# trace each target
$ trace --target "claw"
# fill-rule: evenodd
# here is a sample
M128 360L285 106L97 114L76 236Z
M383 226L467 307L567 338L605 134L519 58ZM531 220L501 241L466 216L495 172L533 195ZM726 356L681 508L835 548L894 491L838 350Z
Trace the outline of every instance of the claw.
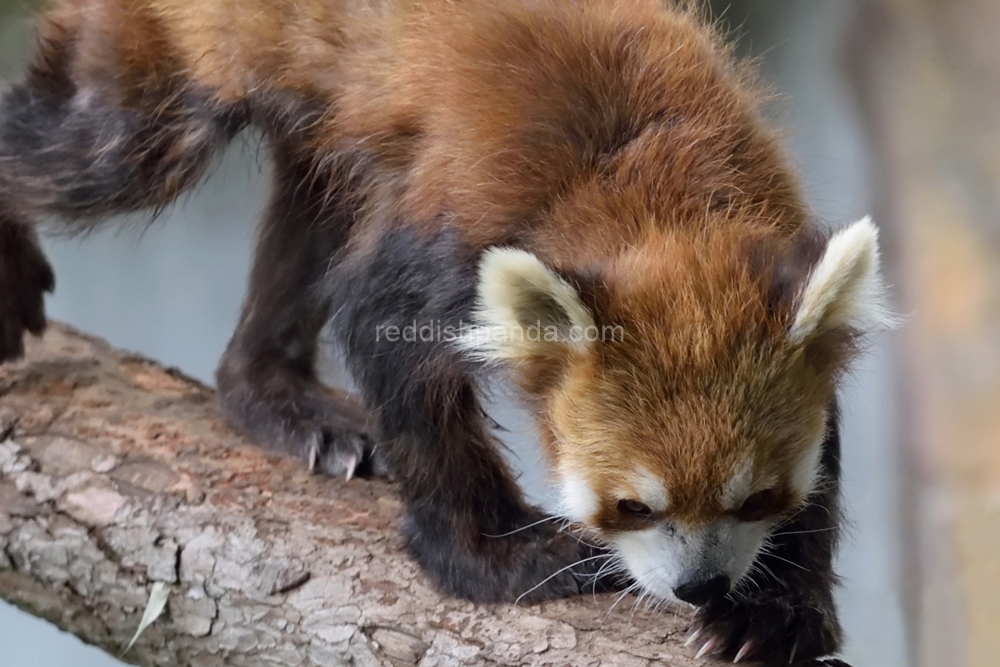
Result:
M792 645L790 657L788 665L794 665L795 660L795 656L797 652L798 641L796 640Z
M733 665L738 663L749 654L753 646L752 641L746 641L742 646L736 655L733 661Z
M358 463L358 457L353 454L347 457L345 461L346 475L346 481L350 481L353 477L355 473Z
M711 652L716 648L717 640L714 636L707 641L705 643L695 656L695 659L698 660L705 656Z
M702 632L700 628L694 630L689 636L684 643L684 647L689 647L695 643Z
M308 456L308 468L310 472L315 471L317 465L319 453L319 446L315 439L314 439L309 447Z

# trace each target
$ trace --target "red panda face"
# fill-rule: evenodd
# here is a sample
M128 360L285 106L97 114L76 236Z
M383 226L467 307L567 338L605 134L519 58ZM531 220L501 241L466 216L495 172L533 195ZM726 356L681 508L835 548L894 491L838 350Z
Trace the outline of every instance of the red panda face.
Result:
M605 542L615 546L629 573L649 591L664 599L673 599L678 587L723 576L729 587L746 577L770 530L802 506L816 486L832 383L808 372L801 355L737 344L736 349L712 349L718 361L700 366L690 358L681 363L656 354L656 345L639 350L644 363L614 354L599 355L570 367L563 387L554 393L548 415L554 480L559 490L562 514L598 532Z
M696 241L678 234L657 236L620 256L602 275L603 297L587 304L579 291L533 255L519 250L495 249L486 253L481 266L479 324L462 342L478 356L508 364L535 401L564 516L591 529L616 550L624 566L647 591L665 600L679 599L698 604L704 581L727 590L747 576L771 529L802 507L819 482L821 452L836 381L857 335L888 321L882 312L876 230L866 219L833 237L788 298L774 297L777 271L748 262L744 244L713 233Z

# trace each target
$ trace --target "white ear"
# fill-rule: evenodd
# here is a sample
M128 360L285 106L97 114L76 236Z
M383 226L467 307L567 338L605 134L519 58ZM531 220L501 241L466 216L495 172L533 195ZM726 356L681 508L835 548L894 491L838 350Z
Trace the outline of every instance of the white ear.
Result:
M529 252L508 248L492 248L484 253L479 266L478 301L475 315L478 325L464 331L459 341L460 345L483 359L494 360L529 357L555 345L580 350L587 348L588 338L596 329L592 315L582 303L575 289Z
M789 338L793 344L799 344L819 333L836 328L850 328L864 333L881 328L893 328L896 320L886 306L886 291L881 277L877 229L868 216L835 234L830 240L822 257L811 273L803 290L794 321L789 331Z

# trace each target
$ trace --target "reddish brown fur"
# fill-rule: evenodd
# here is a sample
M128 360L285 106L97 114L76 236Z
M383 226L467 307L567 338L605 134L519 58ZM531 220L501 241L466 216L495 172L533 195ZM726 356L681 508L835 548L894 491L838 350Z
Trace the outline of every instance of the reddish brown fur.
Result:
M257 91L285 91L320 102L328 110L318 141L331 145L350 139L399 157L410 169L401 206L409 218L439 225L436 215L447 211L450 221L466 225L471 240L483 245L529 233L538 252L557 264L604 261L618 249L635 243L649 228L706 223L713 213L791 233L803 224L803 208L796 185L769 133L762 128L756 112L760 97L717 36L691 13L663 10L655 0L594 0L583 3L543 0L544 9L495 0L464 3L437 1L214 0L197 4L183 0L62 0L48 18L49 30L71 35L81 81L100 81L114 73L117 91L126 97L173 85L207 89L218 102L236 102Z
M604 502L597 524L613 530L619 518L615 488L625 488L637 465L664 477L670 496L669 518L677 522L698 526L725 513L719 493L744 461L753 461L753 488L776 490L775 515L792 511L806 499L788 485L788 475L806 447L815 444L824 432L823 410L833 397L837 365L821 365L787 342L786 332L792 317L792 303L769 301L770 273L755 276L747 262L746 239L718 231L689 230L651 240L616 261L607 282L615 296L605 317L624 329L626 342L599 345L596 353L571 360L565 386L549 402L552 424L575 445L567 463L602 472L597 493Z
M808 216L798 188L772 136L758 121L759 94L716 35L692 12L662 10L654 0L539 1L546 9L501 0L404 2L297 0L212 0L65 0L49 17L50 40L61 48L71 34L82 80L101 82L112 72L120 95L138 105L150 92L193 87L208 90L221 103L234 103L258 91L288 91L328 108L315 135L316 149L352 142L373 150L393 165L374 186L396 193L397 218L429 234L445 225L461 227L466 241L476 248L515 240L559 270L603 275L593 307L598 320L624 325L627 340L568 363L542 360L523 369L523 385L538 394L545 421L593 448L579 455L608 471L625 458L668 473L675 518L696 523L720 512L715 494L747 451L757 450L755 479L774 478L821 429L814 416L829 401L844 354L838 341L819 341L808 351L789 349L783 340L791 319L791 300L774 297L774 274ZM371 243L387 230L369 225L355 231L355 244ZM802 499L785 492L785 508ZM671 412L651 412L642 406L667 406ZM679 402L662 401L666 395L693 397ZM628 368L648 369L639 379Z

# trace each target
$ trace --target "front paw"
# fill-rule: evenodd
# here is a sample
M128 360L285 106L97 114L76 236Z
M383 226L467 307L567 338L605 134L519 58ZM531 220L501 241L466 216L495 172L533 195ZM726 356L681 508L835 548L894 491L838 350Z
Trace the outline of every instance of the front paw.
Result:
M25 332L40 336L46 325L44 310L44 294L54 289L54 275L38 244L34 231L28 226L0 219L0 362L20 357L24 352L23 339Z
M839 661L822 661L823 657L836 653L841 646L842 632L832 603L825 601L814 601L791 595L775 596L759 593L755 596L751 593L741 598L726 598L709 604L699 609L696 629L688 642L699 646L699 656L710 656L732 662L758 662L768 665L781 665L847 667Z

